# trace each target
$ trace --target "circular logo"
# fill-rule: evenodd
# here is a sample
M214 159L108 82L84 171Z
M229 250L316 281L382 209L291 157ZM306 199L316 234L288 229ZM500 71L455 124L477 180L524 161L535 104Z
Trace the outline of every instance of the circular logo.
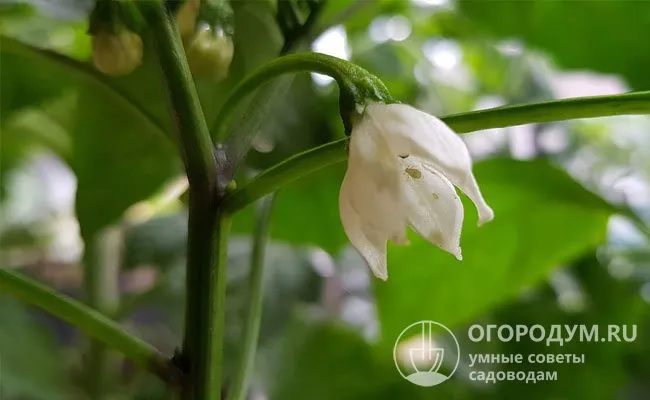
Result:
M452 331L445 326L435 321L423 320L414 323L405 328L396 339L393 351L393 357L396 368L402 377L416 385L426 387L436 386L450 378L457 369L460 358L460 346Z

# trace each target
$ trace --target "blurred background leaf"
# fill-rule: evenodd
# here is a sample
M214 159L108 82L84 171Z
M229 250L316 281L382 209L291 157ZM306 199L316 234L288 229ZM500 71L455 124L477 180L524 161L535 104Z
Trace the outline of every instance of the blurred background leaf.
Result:
M463 252L462 263L419 238L412 237L413 246L395 247L389 251L389 264L405 267L389 269L389 281L376 283L378 313L382 326L382 335L392 347L392 340L411 321L426 320L430 315L445 326L456 326L480 315L486 310L514 296L543 279L552 269L593 249L604 240L608 216L613 212L612 208L596 196L583 189L563 172L543 162L521 162L495 159L477 165L476 172L483 194L499 218L480 228L476 227L475 209L471 203L465 203L466 217L461 245Z
M599 72L621 74L636 89L650 89L650 79L643 66L650 63L650 44L644 39L650 20L650 3L642 1L607 1L579 2L568 0L552 1L542 0L483 2L471 0L459 0L460 11L488 33L504 39L519 38L532 47L548 52L562 67L573 69L591 69Z

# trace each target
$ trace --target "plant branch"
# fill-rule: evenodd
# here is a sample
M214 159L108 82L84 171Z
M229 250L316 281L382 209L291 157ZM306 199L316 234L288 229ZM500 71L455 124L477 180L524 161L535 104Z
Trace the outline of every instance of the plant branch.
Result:
M188 246L186 276L186 298L183 346L178 362L187 375L182 395L182 399L205 400L216 400L221 399L222 341L225 311L225 263L230 216L218 212L218 196L217 187L226 186L217 180L217 168L209 133L173 16L165 10L161 1L140 3L148 13L150 27L155 37L158 56L166 83L171 111L180 138L181 152L188 176L189 192Z
M190 186L200 187L208 191L215 187L216 171L216 166L208 129L181 40L174 18L170 13L166 11L161 1L145 2L142 7L148 11L149 17L149 25L154 36L157 53L165 81L173 121L180 140L181 153L185 166Z
M191 229L188 252L188 267L186 280L187 294L183 349L181 360L185 371L189 374L188 383L184 389L183 399L217 400L221 398L222 360L222 344L225 316L226 270L227 245L230 222L229 215L204 214L202 207L194 207L190 204L189 225Z
M262 172L240 188L225 197L222 203L223 209L231 213L238 211L268 194L273 192L283 186L304 176L317 171L325 167L345 160L347 156L345 149L347 145L347 139L341 139L298 154Z
M222 398L221 391L223 344L223 338L225 327L226 301L226 287L228 240L231 222L231 217L227 214L220 215L216 230L216 254L213 266L210 275L206 278L210 280L209 284L212 289L208 304L208 312L211 317L206 336L210 337L210 343L207 347L208 353L208 361L209 365L206 369L208 384L208 388L205 392L206 396L199 399L217 400Z
M248 307L245 313L246 317L244 327L243 344L238 358L238 362L232 386L227 397L232 400L245 400L250 374L253 368L259 335L262 312L263 292L263 276L265 251L268 240L268 234L275 194L274 193L261 200L260 206L257 217L257 223L253 239L253 247L250 266L248 288Z
M306 52L286 55L273 60L265 64L252 73L235 87L229 95L219 112L215 123L210 131L215 142L222 143L225 138L225 128L227 119L235 108L252 92L266 82L280 75L295 72L315 72L330 76L336 80L341 92L341 101L349 102L345 108L355 108L352 102L363 103L371 99L378 101L391 101L390 95L382 81L359 66L343 59L319 53Z
M507 127L535 123L545 123L575 119L603 117L621 115L650 114L650 91L644 91L615 95L580 97L519 105L513 105L450 115L440 118L458 133L465 133L480 130Z
M109 227L95 234L90 238L86 238L86 247L84 253L84 272L83 279L86 301L88 305L97 311L105 315L112 315L119 304L120 298L118 279L122 252L121 245L123 240L120 228L116 227ZM87 356L86 375L87 389L91 397L95 399L103 398L106 391L105 385L109 364L109 354L103 343L95 340L91 340Z
M451 115L440 118L459 134L473 131L534 123L544 123L574 119L637 114L650 114L650 91L616 95L575 98L521 105L508 106ZM245 185L226 196L221 206L229 212L233 213L283 186L308 174L335 163L345 160L347 156L345 150L347 139L341 139L301 153L261 173Z
M145 367L169 384L179 386L182 380L182 373L172 365L167 358L149 344L130 334L116 323L97 311L69 297L59 293L47 286L6 268L0 268L0 290L16 298L46 311L69 323L90 337L99 341L120 352L127 358L137 364Z

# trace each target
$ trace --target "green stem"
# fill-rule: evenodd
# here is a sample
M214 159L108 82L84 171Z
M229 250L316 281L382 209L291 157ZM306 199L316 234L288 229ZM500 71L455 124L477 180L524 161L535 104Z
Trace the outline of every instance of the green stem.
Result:
M168 98L179 135L183 158L189 180L189 206L185 320L182 352L179 361L188 375L183 390L183 399L204 400L216 400L221 398L221 378L222 341L225 311L225 261L230 217L218 211L217 175L216 162L206 123L173 16L168 13L161 2L140 2L142 8L147 11L149 26L156 40L156 48L168 91Z
M120 228L110 227L93 235L92 239L86 241L87 245L84 254L84 285L86 301L88 305L97 311L105 315L112 315L119 304L119 298L118 277L120 265L122 234ZM103 398L106 391L105 384L109 369L109 355L103 343L95 340L91 340L87 356L87 364L86 369L88 376L87 380L89 395L94 399Z
M226 268L227 247L230 219L229 215L216 215L200 207L194 207L191 203L189 220L190 232L188 255L188 267L186 280L187 295L183 350L183 361L188 375L188 383L184 389L183 399L217 400L221 398L222 360L222 345L225 320Z
M622 115L650 114L650 91L644 91L615 95L582 97L500 107L446 116L440 118L458 133L465 133L480 130L507 127L535 123L545 123L584 118L591 118Z
M161 1L143 2L142 6L149 14L148 23L155 40L156 49L168 93L168 98L172 111L172 119L180 139L181 152L190 184L196 187L212 190L215 186L216 168L209 132L199 99L185 54L181 39L173 16L165 10Z
M473 131L535 123L543 123L582 118L589 118L620 115L650 114L650 91L616 95L575 98L522 105L508 106L452 115L440 118L459 134ZM347 139L340 139L294 156L258 175L245 185L226 196L222 204L223 209L233 213L283 186L308 174L335 163L341 162L347 158L346 147Z
M215 262L214 244L220 233L213 228L219 219L212 207L213 201L207 199L200 193L195 192L190 185L188 232L188 248L186 274L186 297L182 357L183 368L188 376L187 384L183 393L183 399L211 399L220 397L208 397L213 376L209 354L212 338L210 334L210 328L213 318L210 307L214 294L215 279L213 266Z
M268 194L273 192L283 186L304 176L317 171L329 165L344 161L347 157L345 150L347 143L347 139L341 139L298 154L260 173L246 184L225 197L221 206L230 213L234 213Z
M239 84L229 95L219 113L211 130L212 136L216 143L222 143L225 139L225 128L227 119L235 108L252 92L266 82L278 76L289 73L305 71L318 73L330 76L336 80L340 88L342 101L352 101L360 103L368 99L373 99L389 101L391 99L387 89L381 81L364 69L355 64L339 58L319 53L297 53L283 56L267 63L251 74ZM355 104L349 104L351 108Z
M254 238L249 275L248 298L248 307L245 313L246 317L244 328L243 344L238 358L238 362L232 386L229 391L229 400L245 400L250 375L254 362L259 335L262 311L263 291L263 279L264 259L273 204L275 195L271 194L261 201Z
M0 268L0 291L7 293L22 301L42 309L56 316L69 323L90 337L95 339L120 352L135 363L145 367L170 384L179 385L181 381L181 372L174 367L160 352L150 345L125 331L116 323L95 310L40 283L12 270Z
M226 285L227 265L228 237L231 224L231 218L229 214L224 214L220 217L216 232L217 237L216 242L217 252L214 266L209 277L213 289L208 306L210 315L212 316L207 335L211 341L208 347L209 355L207 372L208 376L208 388L205 392L207 396L199 398L210 400L217 400L222 398L221 394L221 390L223 347L223 339L225 327L226 301Z

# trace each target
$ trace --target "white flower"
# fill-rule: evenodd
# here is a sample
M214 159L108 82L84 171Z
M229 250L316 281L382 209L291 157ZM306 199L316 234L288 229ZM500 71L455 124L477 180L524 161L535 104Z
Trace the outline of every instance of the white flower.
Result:
M341 187L339 202L342 225L352 244L363 256L376 276L387 280L386 245L388 240L401 244L406 243L406 227L409 226L430 242L455 256L459 261L462 257L459 244L463 220L463 205L456 192L454 186L462 190L472 201L478 209L479 225L491 220L494 214L483 198L471 170L472 164L468 150L461 138L439 119L407 105L371 103L366 107L360 119L353 125L349 148L348 168Z

